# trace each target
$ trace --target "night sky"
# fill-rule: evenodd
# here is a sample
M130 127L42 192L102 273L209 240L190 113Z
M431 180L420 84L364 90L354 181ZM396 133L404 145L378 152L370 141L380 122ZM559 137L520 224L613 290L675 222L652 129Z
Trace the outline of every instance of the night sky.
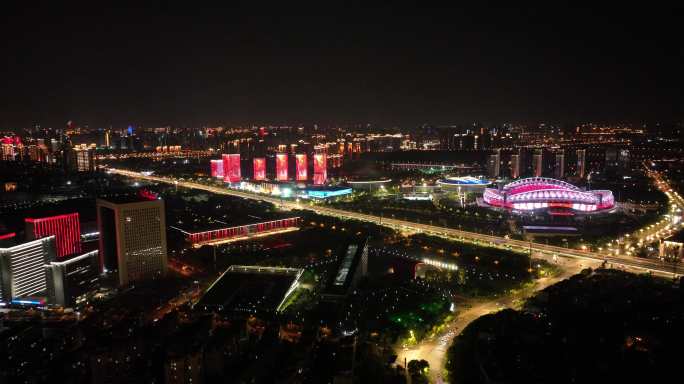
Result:
M16 5L14 9L4 6L0 20L2 59L0 63L0 129L25 128L38 121L43 126L63 126L68 119L94 127L140 124L145 126L243 124L339 124L372 123L384 126L411 127L421 123L446 124L480 121L488 123L549 121L554 122L598 121L611 122L671 121L684 119L684 33L682 8L647 9L625 6L598 9L590 6L570 8L550 4L547 8L409 8L320 7L298 9L261 7L189 8L199 3L187 1L181 6L139 7L102 9L80 4L69 8Z

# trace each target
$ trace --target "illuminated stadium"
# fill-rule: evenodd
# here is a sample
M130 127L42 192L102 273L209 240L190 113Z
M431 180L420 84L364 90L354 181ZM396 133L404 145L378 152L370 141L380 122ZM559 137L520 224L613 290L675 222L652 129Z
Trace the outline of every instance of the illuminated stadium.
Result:
M446 191L463 192L473 192L482 193L489 184L490 184L488 180L473 177L471 176L464 176L462 177L448 177L444 179L438 180L437 183L442 189Z
M557 214L579 212L594 212L608 210L614 207L614 198L611 191L605 190L584 191L575 186L563 181L547 178L536 177L518 180L506 185L501 189L486 188L483 197L484 203L490 206L523 211L531 211L541 209L548 209Z

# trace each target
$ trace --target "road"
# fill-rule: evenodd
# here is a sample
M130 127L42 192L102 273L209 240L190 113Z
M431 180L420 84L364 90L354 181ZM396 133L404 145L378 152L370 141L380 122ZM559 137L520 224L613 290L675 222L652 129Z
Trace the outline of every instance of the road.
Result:
M673 266L658 260L638 258L624 255L614 255L602 254L586 250L579 250L483 234L427 224L424 224L327 207L310 203L290 200L223 187L219 187L165 177L147 175L127 170L109 168L108 172L133 178L174 185L185 188L197 189L220 194L267 202L271 203L284 209L310 210L318 214L345 219L352 219L370 222L395 229L418 232L469 242L485 246L491 246L517 250L538 252L545 255L553 255L597 261L605 261L613 265L636 268L642 271L648 271L658 274L684 274L684 265Z
M445 366L446 353L454 338L470 323L481 316L499 311L505 308L515 307L525 299L531 296L536 292L578 273L583 269L590 267L595 268L601 265L599 261L564 258L554 259L543 254L535 254L534 256L546 259L550 262L556 263L560 266L562 271L559 275L541 278L535 281L535 286L531 289L517 291L513 294L500 298L469 302L465 308L459 311L456 317L445 329L442 333L434 337L423 340L416 346L405 350L398 345L395 349L398 355L397 362L402 363L406 361L425 359L430 365L430 371L431 382L438 383L444 383L442 376Z

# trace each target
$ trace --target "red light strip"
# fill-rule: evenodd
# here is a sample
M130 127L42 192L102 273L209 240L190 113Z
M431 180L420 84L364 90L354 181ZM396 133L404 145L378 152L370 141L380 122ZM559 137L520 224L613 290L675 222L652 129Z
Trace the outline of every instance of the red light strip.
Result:
M193 243L204 241L223 239L234 237L243 236L249 233L249 227L256 227L256 233L267 231L277 228L286 228L295 226L300 222L301 218L286 218L262 223L258 223L209 231L193 233L189 234L188 240Z
M0 235L0 240L4 240L12 238L16 236L16 234L15 232L11 232L6 234Z

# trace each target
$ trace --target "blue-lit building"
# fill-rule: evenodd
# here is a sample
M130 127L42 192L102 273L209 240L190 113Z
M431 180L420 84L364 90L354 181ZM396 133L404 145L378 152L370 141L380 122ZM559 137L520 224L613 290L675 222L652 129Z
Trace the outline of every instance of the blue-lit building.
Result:
M352 193L352 188L348 187L330 186L326 186L318 187L310 186L312 187L307 187L305 191L308 198L321 199L325 199L333 197L337 197L347 195Z
M443 191L447 192L470 193L483 193L485 189L490 183L488 180L465 175L464 177L448 177L437 181L437 184L441 187Z

